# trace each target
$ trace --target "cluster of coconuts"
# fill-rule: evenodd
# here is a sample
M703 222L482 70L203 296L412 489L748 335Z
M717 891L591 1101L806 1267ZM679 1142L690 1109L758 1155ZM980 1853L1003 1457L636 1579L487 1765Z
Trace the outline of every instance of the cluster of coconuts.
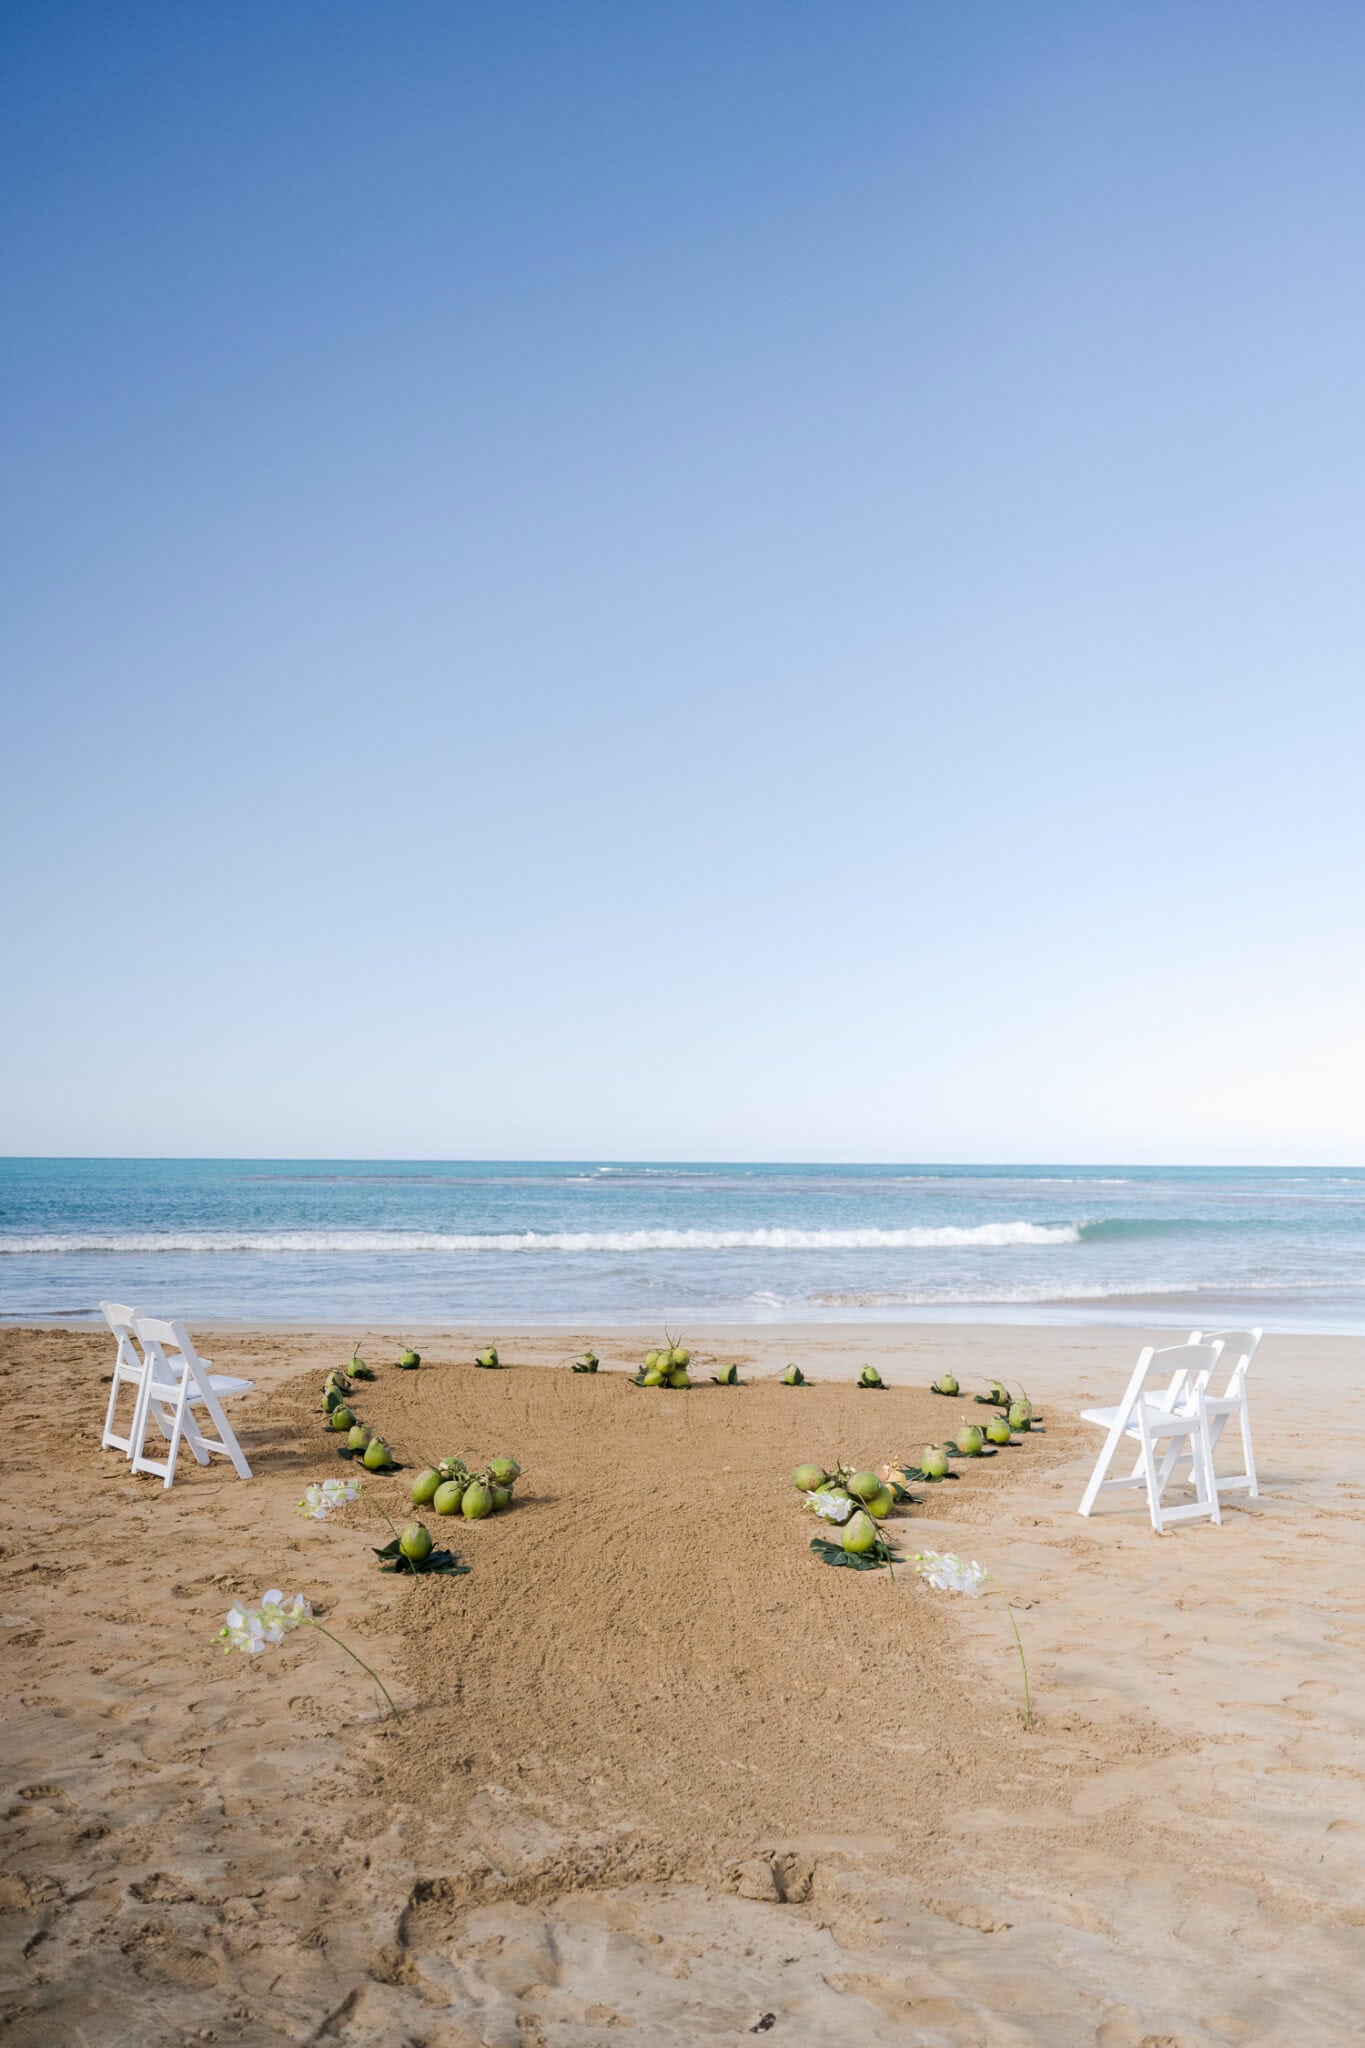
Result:
M653 1387L661 1386L682 1389L690 1387L692 1382L687 1369L691 1361L691 1353L685 1348L669 1339L663 1348L653 1347L646 1353L636 1384Z
M879 1536L877 1525L893 1508L896 1496L878 1474L869 1470L848 1474L839 1466L832 1475L816 1464L802 1464L792 1474L794 1486L804 1494L826 1494L837 1500L847 1501L853 1511L842 1526L839 1539L844 1550L853 1555L864 1555L873 1550Z
M395 1462L389 1445L358 1419L347 1398L352 1390L347 1375L335 1370L327 1376L323 1391L323 1407L327 1425L333 1432L345 1434L347 1448L360 1459L365 1468L371 1471L382 1471L392 1468Z
M438 1514L447 1516L459 1513L468 1520L475 1521L504 1510L512 1503L514 1486L522 1468L514 1458L501 1456L493 1458L483 1471L471 1472L462 1459L444 1458L437 1467L426 1467L413 1481L409 1495L415 1506L429 1506Z
M962 1457L980 1457L986 1444L996 1447L1005 1447L1011 1444L1015 1433L1027 1433L1032 1427L1032 1405L1025 1399L1011 1403L1008 1415L996 1414L982 1427L965 1419L950 1446L927 1446L920 1467L928 1478L942 1478L946 1472L949 1452L953 1449Z

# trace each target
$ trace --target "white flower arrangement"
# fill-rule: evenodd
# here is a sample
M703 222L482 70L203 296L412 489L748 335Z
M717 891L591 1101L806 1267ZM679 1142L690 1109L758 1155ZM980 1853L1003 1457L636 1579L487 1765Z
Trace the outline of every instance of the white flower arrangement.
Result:
M827 1492L814 1491L806 1494L806 1503L818 1517L840 1525L849 1520L855 1509L855 1502L847 1496L837 1496Z
M368 1664L353 1650L314 1617L308 1600L300 1592L290 1601L279 1588L262 1593L258 1607L250 1610L237 1603L228 1611L217 1638L225 1642L225 1655L240 1649L252 1658L264 1653L266 1648L280 1643L301 1624L313 1628L343 1649L378 1686L397 1722L403 1719L387 1688Z
M247 1610L236 1604L227 1614L225 1626L219 1636L227 1639L226 1654L237 1648L252 1656L260 1655L267 1646L280 1643L286 1634L303 1622L311 1619L311 1607L302 1593L286 1606L284 1594L278 1588L263 1592L258 1610Z
M989 1576L984 1567L974 1560L969 1562L953 1553L929 1552L915 1553L916 1572L939 1590L960 1592L978 1598Z
M979 1562L965 1560L955 1554L927 1551L915 1554L915 1567L918 1574L939 1590L962 1593L975 1598L988 1588L1000 1594L1013 1631L1023 1674L1025 1728L1032 1729L1030 1685L1025 1654L1010 1600L1004 1590Z
M360 1480L352 1478L330 1478L318 1483L309 1484L295 1511L311 1519L323 1520L336 1508L347 1505L357 1497L362 1489Z

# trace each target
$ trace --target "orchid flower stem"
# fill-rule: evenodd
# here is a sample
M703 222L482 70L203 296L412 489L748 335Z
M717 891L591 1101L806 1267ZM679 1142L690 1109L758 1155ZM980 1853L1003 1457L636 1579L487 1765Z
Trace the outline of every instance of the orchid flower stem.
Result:
M308 1616L307 1624L326 1636L356 1662L359 1667L371 1677L383 1695L396 1721L401 1725L402 1716L389 1692L378 1675L353 1649L314 1618Z
M999 1583L993 1579L989 1581L1000 1594L1013 1632L1021 1664L1023 1679L1026 1730L1031 1730L1032 1726L1031 1700L1028 1671L1023 1646L1011 1602Z

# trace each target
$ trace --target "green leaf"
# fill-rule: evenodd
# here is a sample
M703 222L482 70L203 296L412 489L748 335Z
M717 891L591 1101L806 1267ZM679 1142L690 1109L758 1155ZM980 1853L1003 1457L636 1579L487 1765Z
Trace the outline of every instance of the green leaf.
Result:
M884 1557L873 1554L858 1555L845 1551L842 1546L814 1536L810 1541L810 1547L823 1563L838 1568L858 1570L883 1570L890 1557L889 1550Z
M449 1550L434 1550L422 1561L408 1560L402 1553L399 1541L395 1537L381 1549L375 1549L374 1553L381 1561L381 1572L421 1575L428 1573L439 1575L462 1575L472 1570L469 1565L460 1563Z

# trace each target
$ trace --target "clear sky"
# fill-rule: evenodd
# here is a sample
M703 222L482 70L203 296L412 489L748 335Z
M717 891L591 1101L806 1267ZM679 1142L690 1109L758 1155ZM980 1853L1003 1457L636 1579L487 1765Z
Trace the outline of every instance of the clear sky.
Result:
M579 1157L1351 1160L1365 1158L1365 267L1365 8L1214 0L681 1L235 0L232 6L11 0L0 15L4 464L0 1151Z

